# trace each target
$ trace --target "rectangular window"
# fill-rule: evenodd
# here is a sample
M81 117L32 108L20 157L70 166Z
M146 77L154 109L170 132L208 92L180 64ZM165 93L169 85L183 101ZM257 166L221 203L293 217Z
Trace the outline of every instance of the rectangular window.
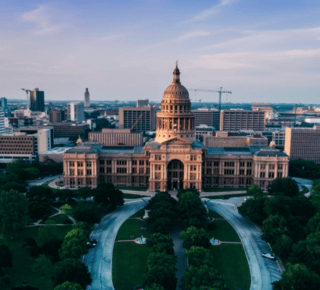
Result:
M245 167L245 162L241 161L243 162L240 162L240 167Z
M111 167L107 167L106 170L107 173L111 173L112 172L112 168Z
M274 172L269 172L269 178L274 178Z
M105 173L105 171L104 167L100 167L100 173Z
M260 178L265 178L265 172L260 172Z
M127 168L117 168L117 173L126 173L127 172Z
M112 165L112 160L106 160L106 165Z
M247 167L252 167L252 162L247 162Z
M127 161L125 160L117 160L117 165L127 165Z
M137 173L137 168L133 167L132 169L132 173L135 174Z
M161 155L155 155L155 160L161 160Z
M139 174L143 174L144 172L144 168L139 168Z
M260 168L261 170L265 170L266 166L265 164L260 164Z
M132 165L135 166L137 165L137 160L132 160Z
M244 169L240 169L239 171L239 175L244 175L245 171Z
M100 165L104 165L105 163L105 161L104 160L100 160L99 163Z
M144 165L144 160L139 160L139 165L142 166Z
M247 172L246 176L247 175L249 175L247 176L252 175L252 170L250 169L248 169Z
M234 167L234 162L225 162L224 165L226 167Z
M92 170L91 169L87 169L87 175L91 176L92 174Z
M92 163L91 162L87 162L86 165L87 167L91 167L92 165Z
M215 161L213 165L216 167L219 166L219 162L217 161Z

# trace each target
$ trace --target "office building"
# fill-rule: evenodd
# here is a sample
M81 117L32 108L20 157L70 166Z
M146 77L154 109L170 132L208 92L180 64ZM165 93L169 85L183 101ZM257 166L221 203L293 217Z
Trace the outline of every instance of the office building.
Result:
M90 140L99 142L102 146L141 146L143 145L143 141L142 132L137 132L133 133L130 129L102 129L102 131L100 132L90 132L88 138Z
M255 111L245 110L241 110L235 109L237 110L222 110L220 114L220 131L231 131L246 130L265 131L265 112L257 110Z
M88 90L88 88L85 89L84 98L84 106L86 107L90 107L90 94Z
M196 126L196 138L199 139L201 138L199 137L202 137L206 135L212 136L215 130L216 129L212 126L210 126L202 124L203 125L200 125Z
M154 131L156 128L156 108L148 106L150 107L119 107L119 129L131 129L138 132L145 131Z
M136 107L145 107L149 106L149 99L144 99L146 100L137 100Z
M274 143L276 148L280 149L284 149L285 143L285 136L286 134L284 130L274 131L272 133L272 140Z
M89 131L89 125L87 124L76 124L69 122L62 122L60 123L50 123L49 126L52 126L54 130L54 138L66 138L73 137L85 134L88 129Z
M5 117L4 112L1 106L0 108L0 135L6 134L5 133Z
M157 127L155 140L145 144L145 146L117 147L113 146L108 147L96 141L83 142L79 139L78 146L66 151L63 156L64 170L64 183L67 188L90 187L96 187L99 182L111 182L117 186L145 186L151 191L164 191L182 188L196 188L199 192L205 187L236 188L247 188L255 184L266 190L276 177L288 177L288 157L285 153L273 148L257 146L249 146L245 139L245 147L239 148L209 147L196 139L194 115L191 111L191 104L188 91L180 82L180 72L177 66L174 71L174 78L172 84L165 90L161 105L161 112L157 114Z
M285 148L284 150L291 160L303 159L305 160L314 161L315 163L320 164L320 127L315 126L312 128L291 128L287 127L285 131Z
M216 109L200 108L201 109L193 110L192 111L193 115L194 113L195 119L195 125L198 126L204 124L204 125L213 126L217 132L218 129L219 131L220 125L220 111Z
M31 111L35 111L44 112L45 110L44 91L41 91L37 88L36 87L33 91L29 90L28 91L29 104L29 108Z
M52 123L58 123L63 121L66 120L66 115L67 115L65 110L57 109L51 109L53 110L49 111L49 121Z
M85 120L84 115L84 104L80 102L70 102L72 103L68 103L68 120L69 120L80 123L84 121Z
M8 109L7 102L7 98L3 97L1 97L0 100L1 104L0 102L0 105L3 110L7 110Z

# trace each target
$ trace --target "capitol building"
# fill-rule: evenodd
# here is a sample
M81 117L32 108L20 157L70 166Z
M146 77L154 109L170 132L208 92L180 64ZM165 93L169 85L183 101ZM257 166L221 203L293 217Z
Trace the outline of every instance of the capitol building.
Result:
M247 188L255 184L266 190L273 180L278 177L287 177L289 158L285 153L270 147L250 146L239 148L209 147L196 139L194 116L191 110L191 104L188 91L181 83L179 70L177 66L173 73L173 83L165 90L161 104L161 110L157 115L156 134L155 139L142 146L123 147L125 146L107 147L96 141L83 142L79 141L77 146L66 151L63 156L64 174L64 183L67 188L96 187L99 182L111 182L116 186L148 187L149 191L165 191L183 188L194 188L201 192L205 188Z

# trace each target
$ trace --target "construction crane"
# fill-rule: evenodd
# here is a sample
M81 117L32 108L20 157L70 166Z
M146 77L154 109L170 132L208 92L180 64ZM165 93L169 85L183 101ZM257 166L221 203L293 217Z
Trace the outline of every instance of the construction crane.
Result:
M219 91L213 90L196 89L190 89L190 91L195 91L195 92L199 91L206 92L218 92L219 94L219 111L221 111L221 94L223 93L232 94L232 92L230 91L223 91L222 88L221 86Z
M26 108L28 111L29 105L29 103L28 92L31 91L23 88L21 90L25 91L26 93L27 101Z
M132 125L131 130L133 130L133 128L137 125L139 121L142 117L144 112L141 113L141 114L134 124Z

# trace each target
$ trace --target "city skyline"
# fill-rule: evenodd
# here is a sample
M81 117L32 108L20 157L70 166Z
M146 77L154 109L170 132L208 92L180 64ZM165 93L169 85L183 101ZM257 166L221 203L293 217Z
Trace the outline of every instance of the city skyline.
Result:
M38 87L45 92L46 100L60 100L67 99L71 101L83 100L83 91L88 86L92 100L109 100L130 101L147 98L151 101L161 101L163 93L163 89L170 81L170 72L178 58L182 84L189 89L201 88L217 90L221 86L234 93L228 97L228 102L262 102L284 103L304 102L307 94L309 103L316 103L319 96L319 71L316 65L320 58L320 24L317 18L320 8L320 1L309 1L302 3L298 1L270 1L266 4L240 0L202 1L195 3L187 3L180 1L141 1L137 2L95 1L88 2L84 1L30 1L0 1L2 16L0 32L1 69L0 76L3 81L0 95L9 99L24 99L24 93L20 89ZM190 91L190 99L217 102L218 95Z

